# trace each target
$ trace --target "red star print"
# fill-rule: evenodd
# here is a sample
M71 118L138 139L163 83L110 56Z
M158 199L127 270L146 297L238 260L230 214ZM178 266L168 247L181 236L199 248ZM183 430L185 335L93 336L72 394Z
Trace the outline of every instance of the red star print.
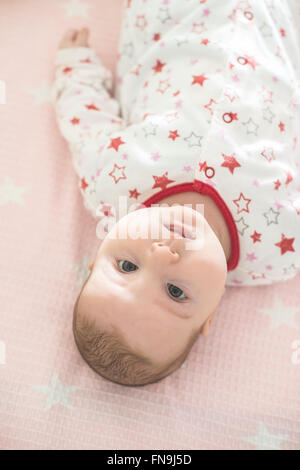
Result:
M229 65L229 69L232 70L233 69L235 65L231 63Z
M113 217L113 213L111 212L112 206L107 204L102 204L101 208L101 212L105 215L103 216L109 217Z
M153 39L155 41L159 41L160 39L160 35L161 34L158 33L154 34Z
M253 280L258 279L263 279L265 278L265 274L263 273L264 274L253 273L253 271L249 271L251 272L248 272L249 276L250 274Z
M239 96L236 94L230 93L232 94L226 93L225 92L225 96L229 98L227 99L231 100L229 101L232 102L236 99L239 99Z
M248 56L246 54L245 58L247 59L247 63L253 68L254 71L255 69L255 67L259 65L260 65L260 64L256 62L254 57Z
M91 59L89 58L82 60L79 61L82 63L91 63Z
M152 187L152 189L159 187L163 190L165 189L167 185L175 181L176 180L172 180L168 179L168 172L166 172L161 176L156 176L152 175L155 181L155 183Z
M253 240L253 243L260 242L261 242L261 238L260 240L261 234L256 232L255 230L254 233L250 236Z
M218 103L213 99L210 99L210 102L208 104L204 105L204 109L205 108L210 111L210 114L213 115L214 113L213 108L212 110L212 105L213 103L216 104Z
M274 92L270 90L265 89L265 87L262 87L262 90L260 92L264 101L264 102L268 102L273 103L273 96Z
M268 162L272 162L270 161L275 160L274 152L273 148L269 147L271 148L264 148L264 149L261 153L261 154Z
M174 131L169 131L170 133L168 137L169 138L173 140L173 141L176 140L177 137L178 139L179 135L177 130Z
M133 198L137 199L138 197L141 193L138 192L136 188L133 190L129 190L130 196L128 197Z
M122 141L121 137L116 137L118 138L111 139L111 142L109 147L107 148L114 148L117 152L118 150L120 145L124 144L126 143Z
M81 181L81 189L84 190L88 187L88 185L85 180L85 178L82 178Z
M167 89L171 87L170 83L169 83L168 79L164 80L160 80L159 83L159 87L155 90L158 91L163 94L165 93Z
M116 164L114 164L114 166L113 170L108 174L113 177L115 184L117 184L118 183L120 179L127 179L127 178L124 172L125 166L120 167ZM118 170L122 170L122 176L116 177L114 173Z
M278 190L281 185L281 182L277 179L278 180L274 182L275 186L274 190Z
M73 124L71 125L75 125L79 124L80 120L77 118L75 117L71 120L69 121Z
M282 234L281 237L281 241L275 244L274 245L279 247L281 250L281 255L282 255L289 251L294 252L295 252L294 248L292 247L293 241L294 243L295 238L289 238L291 239L286 238L284 234Z
M234 152L231 156L227 156L222 153L222 155L225 160L221 165L221 167L227 167L233 175L235 168L236 168L241 166L234 157L235 155L235 153Z
M66 67L63 69L63 73L68 73L73 70L72 69L71 67Z
M203 86L204 81L209 79L208 78L204 76L206 75L193 75L193 80L194 80L192 84L192 85L197 84L201 84L199 85Z
M202 172L200 171L205 171L207 167L207 164L205 160L202 164L202 162L199 162L199 171Z
M287 186L292 180L293 182L293 178L290 172L289 173L288 171L287 176L285 183Z
M280 32L282 37L285 37L286 35L286 33L284 29L282 28L281 27Z
M85 105L85 107L89 110L95 110L100 111L100 109L93 104L89 104L91 105Z
M157 61L157 62L155 66L151 68L155 71L155 73L161 72L163 67L167 64L165 63L163 63L158 60Z
M240 197L237 199L232 201L236 204L236 205L238 208L238 214L244 211L249 213L249 209L248 206L251 201L251 199L248 199L244 197L243 193L240 193ZM247 201L246 204L247 207L246 208L242 207L242 209L240 209L239 204L241 204L246 201Z
M278 126L279 127L281 132L284 132L285 130L285 124L281 122L280 123Z
M147 20L144 14L140 15L137 15L136 17L136 21L135 26L141 30L141 31L145 31L144 30L148 24Z
M234 120L238 120L237 113L234 113L230 112L228 113L230 117L232 120L233 121Z
M205 38L205 40L204 38L201 42L201 44L206 45L210 42L209 40Z
M207 30L205 27L205 23L203 22L201 23L193 23L192 33L193 32L198 34L202 34L204 31L208 31Z
M174 93L173 94L174 97L178 96L180 93L179 89L178 91L177 91Z

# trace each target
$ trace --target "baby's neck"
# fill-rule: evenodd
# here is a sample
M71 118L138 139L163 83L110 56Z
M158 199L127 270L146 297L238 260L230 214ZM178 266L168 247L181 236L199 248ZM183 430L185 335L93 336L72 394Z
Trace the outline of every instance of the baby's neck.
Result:
M155 204L161 205L164 204L171 205L176 203L181 205L190 204L193 209L197 211L197 204L204 204L204 211L200 211L212 229L222 245L227 263L231 255L231 237L225 220L220 210L211 197L195 192L186 192L172 195L164 198Z

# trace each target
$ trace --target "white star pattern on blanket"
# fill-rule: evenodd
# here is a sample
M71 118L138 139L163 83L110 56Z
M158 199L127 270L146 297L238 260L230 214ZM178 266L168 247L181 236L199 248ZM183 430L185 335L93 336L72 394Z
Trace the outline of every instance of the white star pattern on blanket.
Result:
M280 434L276 435L269 432L267 428L263 422L259 422L257 434L251 437L242 439L256 446L257 450L279 450L282 443L291 437L287 434Z
M41 85L41 86L31 90L29 92L34 95L36 104L51 103L52 101L51 92L51 88L50 83L44 80Z
M10 177L6 177L5 179L5 183L2 185L0 185L0 206L7 204L10 202L15 203L20 206L24 205L24 203L23 194L28 190L28 186L24 187L25 186L17 186L15 185Z
M300 170L300 158L296 163L298 170L288 175L285 164L278 178L274 177L273 197L261 206L260 216L264 231L253 225L250 217L253 206L250 193L242 190L233 195L233 214L239 237L250 242L241 255L249 268L249 278L259 283L263 275L276 272L276 278L295 276L292 280L268 286L244 288L238 275L234 286L228 288L207 337L200 336L181 368L160 383L132 390L109 382L90 369L79 353L72 332L73 307L79 290L89 274L88 267L100 245L95 223L82 206L69 152L57 128L50 103L49 84L54 75L54 54L63 33L70 28L89 27L91 34L90 43L105 60L116 82L127 84L125 75L116 73L116 43L120 29L119 18L123 8L130 32L137 31L137 43L126 28L120 46L121 59L127 55L131 78L140 77L140 87L127 94L134 145L146 142L145 157L148 167L162 166L149 183L158 191L176 178L162 167L168 155L161 144L163 136L169 142L173 157L183 157L179 167L184 180L193 178L194 168L187 154L199 155L201 179L218 190L214 180L222 171L238 184L242 164L240 150L234 153L230 147L220 152L216 176L206 177L204 162L209 166L209 148L196 116L204 114L204 123L220 121L215 136L223 148L230 139L231 129L238 121L223 124L219 98L201 93L210 83L201 79L209 63L202 60L215 38L206 24L224 3L232 29L261 27L269 51L280 65L283 60L276 54L276 41L282 46L277 52L286 59L285 49L297 40L299 46L293 48L295 63L300 64L300 9L298 0L264 0L265 15L255 16L262 2L258 0L181 0L123 0L87 0L26 1L26 8L20 8L20 2L0 2L1 69L0 74L0 230L0 380L0 443L3 450L39 450L156 449L298 450L300 441L300 309L300 264L293 258L298 242L298 225L290 231L288 222L273 242L284 262L277 271L275 258L264 260L260 271L255 266L266 233L276 230L282 223L283 212L288 208L295 213L300 210L300 197L293 201L291 189ZM292 124L298 98L287 95L280 112L275 112L279 90L275 75L257 97L260 113L245 113L239 116L243 135L250 143L246 150L249 160L276 170L281 144L287 156L300 155L300 137L296 131L288 141L278 124L284 123L287 131ZM125 137L114 130L122 120L111 107L113 123L103 131L113 139L105 142L99 131L94 155L99 164L89 175L83 174L78 184L83 192L94 194L96 179L103 173L107 147L111 145L107 175L112 187L119 188L127 184L134 149L114 138ZM174 85L179 75L173 56L164 53L170 41L165 35L173 24L179 33L173 48L186 57L199 81L193 85L197 98L192 102ZM222 101L233 112L243 96L238 90L245 77L257 72L249 65L231 61L226 72L232 83L224 93ZM147 74L155 80L159 102L169 95L172 106L164 108L164 120L157 119ZM81 150L87 148L84 138L93 131L90 121L75 124L81 115L69 115L82 135L76 145L79 164ZM191 110L191 103L194 107L193 126L181 129L171 117ZM149 46L157 44L157 54L149 57L147 70L141 53L137 64L134 58L145 40ZM88 100L81 103L89 119L97 115L102 100ZM274 146L262 132L265 125L272 125L282 140L280 147ZM195 5L199 15L187 35L185 17ZM142 194L138 182L128 186L131 203L138 201ZM260 193L262 183L258 173L249 176L250 189ZM113 207L102 197L100 210L109 222ZM156 35L149 36L150 22L141 30L153 11ZM233 45L250 57L255 53L243 42ZM221 62L211 69L217 80L222 79ZM6 85L7 101L1 105L1 85ZM188 51L194 34L198 45L190 56ZM265 141L256 152L257 132ZM76 77L76 72L66 67L64 75ZM248 103L250 108L254 79L249 87ZM182 154L172 152L182 139ZM268 63L267 56L256 68L258 72ZM38 18L32 31L29 26L30 18ZM136 104L140 99L143 113L136 112ZM84 53L82 65L88 68L88 57ZM103 85L95 83L95 91L101 91ZM286 10L293 4L297 7L294 12ZM284 80L290 69L285 67Z
M82 261L78 264L72 265L72 269L76 271L78 275L77 280L77 284L81 287L87 278L90 272L89 267L91 261L90 260L86 255L84 255L81 260Z
M45 385L35 386L33 388L42 392L46 394L47 396L46 406L45 409L48 410L55 406L56 404L60 404L70 409L74 408L69 401L69 395L79 388L77 387L64 385L59 379L57 373L53 373L49 385Z
M299 330L300 325L296 323L295 318L295 314L300 313L300 306L293 306L285 304L277 293L274 296L274 302L272 306L258 309L258 311L265 314L270 317L271 324L270 329L276 328L281 325L288 325L294 328L298 328Z
M82 0L71 0L70 2L61 4L61 5L65 10L66 13L68 17L76 16L85 18L88 16L87 11L90 7L90 5L81 1Z

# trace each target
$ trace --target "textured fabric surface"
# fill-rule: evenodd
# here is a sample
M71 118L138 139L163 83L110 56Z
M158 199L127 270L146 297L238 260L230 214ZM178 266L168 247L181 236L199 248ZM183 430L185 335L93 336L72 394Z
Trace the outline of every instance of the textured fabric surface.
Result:
M126 387L109 382L95 374L82 359L74 343L72 332L72 309L81 286L87 275L89 262L97 250L98 242L95 233L96 222L84 207L78 187L78 179L71 164L69 150L58 130L50 97L54 58L59 40L66 28L88 26L91 30L91 43L114 75L123 3L119 0L54 0L45 3L35 0L0 0L0 100L0 213L0 449L296 449L300 449L300 277L271 286L245 287L229 287L217 311L208 336L199 338L186 361L180 369L159 383L136 388ZM205 15L209 14L209 1L199 0ZM162 0L163 9L175 0ZM5 104L2 96L4 87L6 92Z

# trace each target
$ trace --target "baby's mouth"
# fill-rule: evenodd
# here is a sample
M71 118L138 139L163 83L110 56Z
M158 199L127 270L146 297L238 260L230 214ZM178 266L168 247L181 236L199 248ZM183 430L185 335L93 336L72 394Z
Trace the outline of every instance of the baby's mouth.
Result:
M183 225L179 223L172 223L168 224L163 224L165 228L166 228L171 232L178 234L181 237L190 239L194 239L196 238L195 234L190 231Z

